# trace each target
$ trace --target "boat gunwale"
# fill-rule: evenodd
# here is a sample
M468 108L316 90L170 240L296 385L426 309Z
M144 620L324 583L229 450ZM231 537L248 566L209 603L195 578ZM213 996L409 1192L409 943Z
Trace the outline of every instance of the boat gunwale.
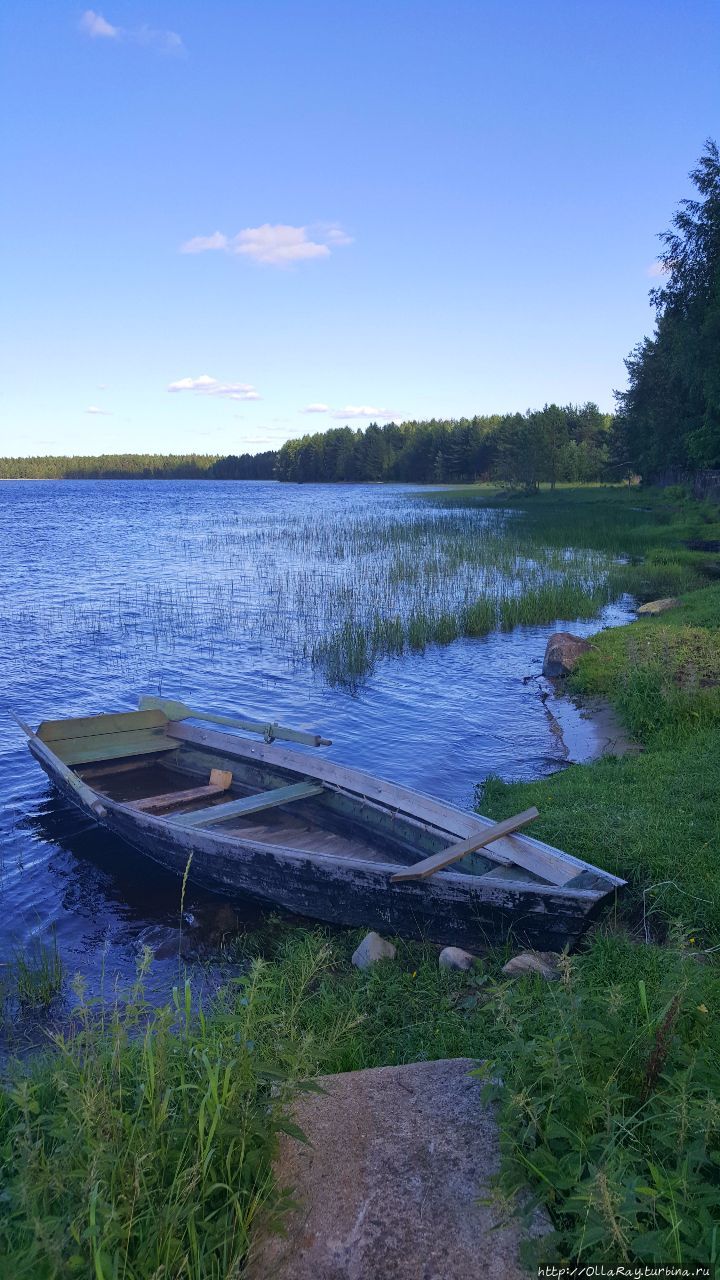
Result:
M96 796L107 813L129 818L138 830L161 831L179 838L177 843L190 847L199 841L237 850L239 846L261 855L267 853L297 862L309 860L320 867L324 864L373 872L385 872L389 876L412 864L388 862L301 849L243 838L239 833L223 833L219 830L186 829L172 822L170 816L153 814L135 809L131 802L119 802L95 790ZM581 903L598 903L620 885L612 883L595 889L558 886L547 882L500 878L490 872L479 874L466 874L449 868L438 872L427 882L422 882L423 890L432 892L432 881L441 881L465 889L496 891L519 897L526 893ZM391 883L388 878L388 891L412 893L420 882ZM66 767L53 752L49 752L61 767L56 771L62 780ZM608 874L593 868L603 878ZM379 809L377 802L365 800ZM78 797L77 803L84 804Z
M399 784L332 761L316 761L292 749L269 746L245 737L169 721L167 734L178 742L178 749L186 741L210 750L225 749L231 758L255 759L319 779L325 765L375 786L388 787L402 797L416 797L450 818L477 820L479 826L492 825L491 821ZM579 902L598 903L615 889L625 887L626 881L522 834L516 838L550 852L567 865L592 873L606 883L598 888L573 888L548 882L501 878L490 871L479 874L468 874L449 868L437 871L432 878L467 889L500 891L517 896L525 892ZM240 833L223 833L217 829L204 831L197 827L192 829L192 839L218 843L222 848L243 846L258 854L268 853L297 861L309 860L321 864L392 874L413 864L347 857L244 839ZM156 815L135 809L132 803L117 801L91 787L41 739L42 753L36 752L31 738L27 746L41 764L43 754L51 755L57 775L71 787L79 782L94 794L106 812L129 817L137 828L164 831L177 836L184 830L167 815ZM330 782L327 788L347 795L382 812L401 812L417 822L423 821L413 812L367 795L360 790ZM388 891L413 891L417 882L388 884ZM446 827L427 823L452 836L459 834ZM87 801L76 794L76 803L88 809ZM191 844L192 840L179 839L179 844ZM514 864L519 872L525 869ZM432 890L432 883L423 886Z
M338 762L302 756L293 749L271 746L245 737L178 722L170 722L166 733L181 742L191 742L202 748L223 750L226 746L229 755L244 759L255 759L328 782L328 788L355 798L380 810L401 812L405 816L421 822L411 807L402 807L366 794L362 790L322 777L328 765L331 774L338 770L361 782L368 782L374 787L387 787L409 801L418 799L435 810L439 819L446 814L448 820L459 818L463 826L470 820L479 828L493 826L493 820L477 813L466 811L430 795ZM579 874L589 872L607 881L610 888L624 888L626 880L524 833L519 832L501 839L512 842L516 841L573 869ZM460 839L466 832L428 820L425 825ZM525 869L512 861L512 853L506 852L499 866L506 866L509 860L519 871ZM489 872L481 876L473 875L462 877L469 880L488 879ZM564 891L566 886L550 885L555 891ZM461 875L457 872L442 871L434 874ZM293 760L298 756L303 763L307 759L307 768ZM493 855L488 848L481 851L491 859ZM527 882L534 888L543 887L537 882Z

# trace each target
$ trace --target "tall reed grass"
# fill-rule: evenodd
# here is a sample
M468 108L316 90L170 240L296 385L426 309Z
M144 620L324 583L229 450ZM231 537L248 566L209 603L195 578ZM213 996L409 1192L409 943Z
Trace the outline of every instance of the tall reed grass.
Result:
M215 1017L195 1003L189 981L179 984L166 1008L150 1008L142 994L147 955L132 990L107 1003L88 1001L77 985L78 1004L69 1028L51 1035L52 1048L8 1069L0 1091L0 1272L12 1280L46 1280L75 1276L97 1280L180 1280L226 1280L239 1275L253 1226L262 1210L270 1223L283 1201L272 1180L271 1161L290 1090L288 1075L276 1063L265 1065L255 1050L258 1009L256 971L238 985L231 1016Z

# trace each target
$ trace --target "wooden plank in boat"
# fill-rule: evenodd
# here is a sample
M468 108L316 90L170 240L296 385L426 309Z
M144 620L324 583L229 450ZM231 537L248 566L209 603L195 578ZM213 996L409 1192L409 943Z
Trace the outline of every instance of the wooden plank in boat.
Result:
M223 794L229 789L232 783L232 773L213 769L211 773L211 780L215 774L215 779L206 785L180 791L175 791L146 797L132 802L132 807L143 812L148 812L207 798Z
M430 856L391 876L391 881L396 882L426 878L438 871L451 865L476 850L489 844L494 840L521 828L539 816L539 811L534 807L496 824L485 831L454 844L436 854Z
M74 737L62 740L54 740L48 747L66 764L71 765L122 758L151 753L159 753L177 750L177 742L165 735L162 728L141 730L138 734L128 732L106 733L97 736L81 737Z
M167 718L159 709L150 711L104 714L95 716L43 721L37 731L37 736L47 743L78 737L82 738L126 732L137 732L145 729L156 728L167 725Z
M300 783L248 796L231 802L187 814L172 816L169 820L179 825L190 827L211 825L229 818L238 817L320 794L324 789L322 785L310 783Z
M295 750L251 741L238 736L172 721L168 726L168 735L178 740L199 744L231 758L265 761L285 769L310 773L318 779L352 793L361 799L372 800L394 810L463 838L495 824L480 815L466 813L433 798L354 769L327 760L313 757L312 762ZM596 871L590 864L566 854L529 836L508 835L499 839L486 855L505 865L511 862L557 886L566 884L583 870ZM622 885L625 881L603 872L610 884Z
M154 763L150 758L141 760L134 760L118 763L117 761L103 765L93 766L86 768L81 765L82 771L80 775L84 780L100 778L125 772L129 772L152 767Z

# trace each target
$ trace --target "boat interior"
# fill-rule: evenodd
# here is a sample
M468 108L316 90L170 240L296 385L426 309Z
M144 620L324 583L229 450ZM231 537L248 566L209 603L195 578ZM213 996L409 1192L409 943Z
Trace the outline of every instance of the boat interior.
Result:
M42 723L37 735L74 774L97 794L136 810L141 815L249 842L322 855L397 864L404 869L440 854L459 839L448 831L341 787L326 784L301 770L305 757L298 752L298 769L289 769L259 761L232 757L170 735L168 718L160 711L150 711ZM488 849L474 851L453 862L453 872L537 884L558 883L557 879L513 863ZM599 888L600 876L566 870L565 887Z

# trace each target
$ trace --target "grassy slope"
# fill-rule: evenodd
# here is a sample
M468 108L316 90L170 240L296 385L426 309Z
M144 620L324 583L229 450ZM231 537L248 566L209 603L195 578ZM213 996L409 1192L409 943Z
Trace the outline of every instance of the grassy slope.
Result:
M720 849L720 653L720 585L689 595L678 610L599 635L591 652L584 656L570 686L577 692L604 695L616 705L628 729L644 745L643 755L619 759L608 758L585 766L574 766L544 782L508 785L491 778L483 787L482 805L492 816L501 817L535 803L543 815L536 825L537 835L628 878L635 907L681 922L701 936L708 947L720 943L720 885L717 878Z

